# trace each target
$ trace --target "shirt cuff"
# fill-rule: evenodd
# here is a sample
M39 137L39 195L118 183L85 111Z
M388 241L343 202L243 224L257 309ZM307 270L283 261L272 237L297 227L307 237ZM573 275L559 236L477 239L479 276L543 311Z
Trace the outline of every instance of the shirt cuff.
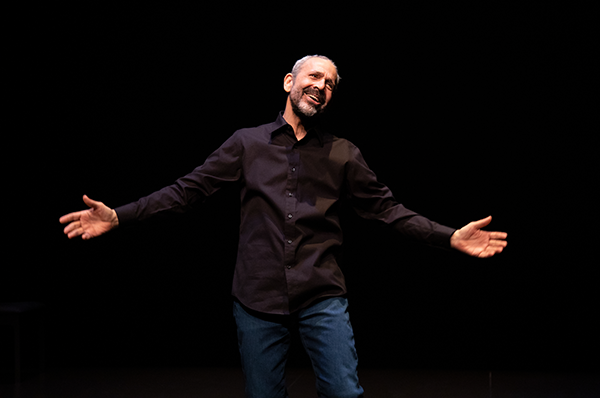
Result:
M429 220L421 216L418 215L407 221L402 220L395 223L394 228L404 236L419 241L431 246L442 248L450 249L450 239L456 230L455 228L448 227Z
M136 221L137 217L137 204L134 202L129 204L117 207L114 209L116 213L119 220L119 225L124 227L132 224Z
M432 245L439 247L450 249L451 248L450 241L451 237L457 229L438 224L434 231L432 238Z

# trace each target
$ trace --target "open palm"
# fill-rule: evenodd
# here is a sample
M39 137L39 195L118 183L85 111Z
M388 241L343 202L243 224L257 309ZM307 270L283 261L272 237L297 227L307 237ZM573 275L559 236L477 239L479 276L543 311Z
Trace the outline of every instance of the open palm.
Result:
M464 227L456 231L451 238L451 246L456 249L474 257L487 258L503 251L507 244L506 240L507 234L504 232L488 232L481 229L486 226L491 222L492 217L490 216L481 220L472 222L468 224Z
M106 206L101 202L95 201L84 195L83 200L86 205L91 209L70 213L61 217L59 221L63 224L69 224L65 227L64 232L70 239L79 236L86 240L99 236L118 226L118 219L114 210Z

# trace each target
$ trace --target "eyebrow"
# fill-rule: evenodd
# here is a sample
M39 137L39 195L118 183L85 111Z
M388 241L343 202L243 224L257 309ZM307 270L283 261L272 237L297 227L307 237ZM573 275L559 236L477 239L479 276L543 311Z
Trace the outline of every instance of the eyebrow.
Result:
M311 70L310 72L309 70L309 75L314 74L321 76L325 75L324 74L323 72L316 70ZM325 82L331 83L334 87L336 83L334 79L329 78L325 80L327 81Z

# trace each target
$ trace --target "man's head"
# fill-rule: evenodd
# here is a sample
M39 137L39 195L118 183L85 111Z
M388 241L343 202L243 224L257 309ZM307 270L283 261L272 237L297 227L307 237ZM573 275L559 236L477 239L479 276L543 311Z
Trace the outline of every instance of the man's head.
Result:
M307 56L297 61L292 70L292 72L287 74L284 79L284 90L289 93L288 101L294 113L301 118L309 118L322 113L330 102L333 94L340 80L335 64L326 57L317 55Z

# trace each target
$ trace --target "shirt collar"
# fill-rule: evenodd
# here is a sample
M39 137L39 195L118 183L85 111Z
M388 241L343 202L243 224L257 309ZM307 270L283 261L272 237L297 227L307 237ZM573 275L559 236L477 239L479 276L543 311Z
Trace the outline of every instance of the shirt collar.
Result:
M287 123L283 117L283 111L281 111L278 116L276 120L273 124L273 128L270 133L272 138L276 135L286 131L288 131L293 135L293 130L291 126ZM306 138L316 137L321 147L325 146L324 145L324 141L323 132L317 125L308 130Z

